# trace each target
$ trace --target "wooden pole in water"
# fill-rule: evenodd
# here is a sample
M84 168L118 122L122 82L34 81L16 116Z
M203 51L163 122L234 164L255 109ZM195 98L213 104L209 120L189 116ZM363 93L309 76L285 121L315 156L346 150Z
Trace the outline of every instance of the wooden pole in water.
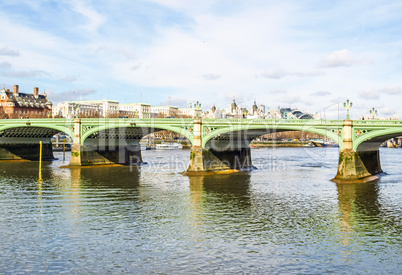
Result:
M66 139L64 137L63 142L63 161L65 161L65 143Z
M41 171L42 157L42 141L40 141L40 145L39 160L39 177L38 181L40 181L41 183L42 179Z

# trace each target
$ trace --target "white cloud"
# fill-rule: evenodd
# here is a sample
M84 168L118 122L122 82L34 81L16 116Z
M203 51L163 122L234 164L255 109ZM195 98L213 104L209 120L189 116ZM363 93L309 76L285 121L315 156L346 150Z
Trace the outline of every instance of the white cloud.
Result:
M141 67L141 63L137 63L139 64L135 64L135 65L131 67L131 70L135 70L134 71L139 69Z
M205 80L209 80L208 81L212 80L216 80L221 78L221 75L212 73L208 74L201 75L203 76L201 77Z
M275 70L277 71L269 71L261 73L260 76L267 78L274 79L280 79L286 76L286 73L280 70Z
M0 68L4 69L8 69L12 67L10 63L8 62L1 62L0 64Z
M331 92L325 91L317 91L315 92L310 94L310 96L327 96L331 95Z
M180 108L187 107L187 102L188 102L186 98L170 97L169 97L160 103L160 105L162 105L175 106Z
M394 116L396 113L395 109L391 108L385 107L386 108L378 109L378 114L381 118L383 116L387 117Z
M320 67L324 68L343 67L349 67L355 65L367 64L371 63L370 61L361 59L358 59L354 57L353 56L348 49L342 49L344 50L335 51L322 60L320 64Z
M297 104L300 108L301 105L308 105L308 102L306 101L304 96L300 95L286 95L282 97L277 97L277 101L281 106L282 107L287 107L291 105L295 105L293 106L290 107L297 108Z
M41 77L45 76L49 78L50 74L44 71L40 70L29 70L27 71L12 71L3 73L2 75L6 77L26 78L37 77Z
M380 93L384 93L390 95L398 95L402 94L402 86L395 86L391 87L388 87L382 88L377 91Z
M314 77L323 75L323 73L321 72L293 72L289 71L289 72L281 70L277 70L275 71L269 71L261 73L260 76L263 77L273 79L281 79L288 76L305 77Z
M82 1L78 0L74 1L72 1L72 7L74 11L80 14L86 18L86 23L83 27L86 31L91 32L96 32L101 25L105 23L106 19L100 14L92 7L88 6L87 4Z
M59 80L64 82L68 82L72 83L70 82L75 82L77 79L78 78L72 75L70 75L68 76L59 77Z
M288 92L285 90L281 89L277 88L279 89L275 89L271 91L270 92L270 93L275 94L285 94Z
M359 92L359 97L363 99L373 100L378 99L379 99L380 95L378 91L374 90L363 90Z
M15 57L20 55L19 51L7 48L8 47L2 47L4 48L0 48L0 56L10 56Z
M81 89L69 90L61 92L57 92L52 89L50 90L46 90L47 96L54 104L57 103L65 101L91 100L95 98L93 97L96 96L97 92L95 89Z

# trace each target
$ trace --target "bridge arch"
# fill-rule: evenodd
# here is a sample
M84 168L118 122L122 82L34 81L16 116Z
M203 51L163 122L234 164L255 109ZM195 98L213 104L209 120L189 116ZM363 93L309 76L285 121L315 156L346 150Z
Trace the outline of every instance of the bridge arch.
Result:
M202 147L206 148L209 142L218 136L230 133L241 132L245 133L250 132L250 141L255 138L265 134L278 132L291 131L300 131L313 133L321 135L326 136L331 139L335 142L342 148L342 130L340 127L339 130L315 127L311 125L253 125L230 125L232 126L220 128L213 131L204 136L202 140ZM257 131L253 133L252 131Z
M58 133L64 133L73 138L73 129L69 122L65 120L35 119L30 120L14 119L0 121L0 158L5 160L18 159L37 160L39 156L39 144L41 141L43 145L42 150L42 160L54 160L51 137Z
M389 139L394 138L398 136L402 136L402 127L387 129L386 129L370 131L356 138L353 144L353 149L357 152L361 151L378 150L381 144ZM355 131L356 136L358 131Z
M0 133L2 133L7 136L7 135L11 135L14 133L15 135L16 130L22 130L22 132L18 133L23 136L24 134L28 136L37 133L39 138L42 132L44 138L45 137L50 137L58 133L64 133L68 135L72 138L74 137L73 129L70 128L65 126L51 125L25 124L27 125L6 125L0 126ZM42 130L46 129L49 131L44 131Z
M81 144L84 145L86 138L87 140L90 136L100 132L115 129L125 129L132 133L132 135L137 137L140 139L146 135L160 131L167 130L177 133L186 137L193 144L193 138L192 127L190 132L190 130L182 127L172 126L164 124L158 124L150 126L148 125L140 124L133 126L129 124L120 124L116 125L109 125L95 126L84 132L81 137Z

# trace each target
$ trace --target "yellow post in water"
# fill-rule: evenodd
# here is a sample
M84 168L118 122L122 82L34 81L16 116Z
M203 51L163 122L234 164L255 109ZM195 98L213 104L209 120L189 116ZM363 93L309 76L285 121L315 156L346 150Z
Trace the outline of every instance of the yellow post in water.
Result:
M64 137L63 142L63 161L65 161L65 143L66 139Z
M38 182L42 182L41 168L42 156L42 141L40 141L40 145L39 160L39 175Z

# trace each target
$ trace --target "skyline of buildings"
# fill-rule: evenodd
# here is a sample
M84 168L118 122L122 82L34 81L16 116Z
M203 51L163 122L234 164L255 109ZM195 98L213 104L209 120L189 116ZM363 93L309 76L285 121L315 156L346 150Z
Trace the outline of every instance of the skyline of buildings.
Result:
M270 108L266 109L265 105L257 106L256 102L249 108L244 108L237 105L235 99L224 109L218 108L214 105L207 110L198 109L191 104L186 108L179 108L175 106L163 105L165 106L152 106L146 103L128 103L120 104L117 100L106 100L83 101L66 101L53 106L52 117L59 117L74 118L77 114L81 117L127 117L150 118L160 118L167 117L174 118L178 117L187 118L192 118L196 117L198 111L201 118L230 119L311 119L319 119L318 114L312 115L301 111L297 109L285 108L272 109Z
M187 108L181 108L169 105L164 105L152 106L147 103L121 103L116 100L91 100L69 101L61 102L55 105L48 99L45 91L39 95L39 87L34 87L32 94L28 93L21 93L19 90L19 85L13 85L13 92L3 86L1 93L1 102L0 106L8 117L17 118L21 118L26 116L35 117L62 117L71 118L77 116L77 112L80 117L127 117L150 118L172 117L195 118L198 111L201 118L206 118L225 119L229 118L264 119L319 119L323 118L321 113L311 114L296 108L286 107L268 108L263 104L257 105L256 101L248 108L237 104L235 99L224 108L215 107L215 104L207 110L197 109L191 102ZM368 114L361 115L359 119L390 119L395 120L400 118L396 115L385 117L379 117L376 112L376 115Z

